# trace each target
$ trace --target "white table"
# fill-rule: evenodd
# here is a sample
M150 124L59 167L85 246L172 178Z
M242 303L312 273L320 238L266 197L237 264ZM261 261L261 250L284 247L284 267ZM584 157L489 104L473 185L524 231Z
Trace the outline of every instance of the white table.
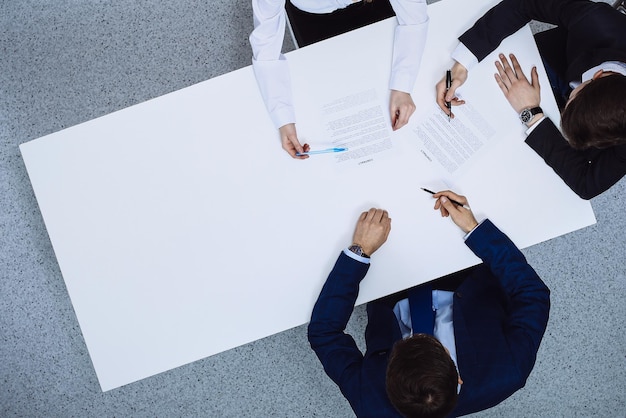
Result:
M298 161L286 157L264 108L250 67L234 72L23 144L21 149L38 202L102 389L111 389L307 322L314 302L340 250L349 244L358 213L373 206L388 208L394 223L388 242L376 253L369 273L361 288L359 304L458 270L480 261L464 246L459 229L432 210L433 199L418 188L442 183L415 145L412 132L434 100L434 83L444 74L456 37L489 8L491 2L443 1L429 6L430 22L429 39L414 96L418 108L410 125L392 134L393 148L369 165L336 164L332 154ZM488 216L522 248L595 223L590 204L577 198L523 141L523 129L493 80L492 56L470 74L463 96L476 107L492 115L498 139L462 177L447 180L451 187L468 196L477 217ZM386 110L394 18L288 54L291 70L300 136L319 149L326 145L320 121L320 106L336 97L373 87ZM515 52L524 66L541 63L527 27L506 41L503 50ZM559 114L549 89L543 88L542 107L556 121ZM443 31L443 20L457 26ZM540 71L542 85L548 85L544 72Z

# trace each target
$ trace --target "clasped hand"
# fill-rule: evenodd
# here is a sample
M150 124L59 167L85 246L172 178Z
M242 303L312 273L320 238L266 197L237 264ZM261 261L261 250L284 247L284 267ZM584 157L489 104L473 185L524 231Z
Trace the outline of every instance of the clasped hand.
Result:
M371 255L386 241L391 229L391 219L386 210L371 208L370 210L361 214L358 220L353 237L353 244L359 245L367 255Z

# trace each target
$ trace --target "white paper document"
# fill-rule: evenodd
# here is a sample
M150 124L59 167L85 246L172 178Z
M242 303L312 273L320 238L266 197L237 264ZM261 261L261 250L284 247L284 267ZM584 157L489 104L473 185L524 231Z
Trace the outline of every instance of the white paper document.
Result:
M372 88L349 95L337 98L323 105L321 109L321 114L326 136L332 141L332 147L348 148L348 151L336 154L336 162L341 163L350 161L361 164L373 161L375 155L391 149L392 144L389 124L380 99L375 89Z
M433 108L432 114L415 127L411 132L415 135L416 143L420 151L430 162L434 162L444 175L458 174L468 169L476 159L476 155L487 147L494 136L496 131L486 118L476 109L469 104L454 108L455 117L449 120L447 116L438 108Z

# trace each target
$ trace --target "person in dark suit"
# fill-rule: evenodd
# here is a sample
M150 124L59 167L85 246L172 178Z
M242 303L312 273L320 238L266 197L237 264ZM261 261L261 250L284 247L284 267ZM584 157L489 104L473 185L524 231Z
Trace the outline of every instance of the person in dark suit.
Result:
M465 243L484 263L465 271L447 284L436 281L410 289L402 294L373 301L367 304L368 323L365 333L367 348L365 355L358 349L352 337L344 332L359 292L359 285L368 271L370 257L386 240L391 228L391 220L385 210L371 209L360 216L354 233L352 246L342 252L327 279L315 304L308 330L309 341L329 377L336 383L358 417L389 417L406 416L437 417L465 415L494 406L524 386L535 362L538 349L547 325L549 313L549 290L513 243L488 220L478 223L468 208L454 204L451 200L467 205L466 198L445 190L434 195L437 199L435 208L451 218L466 234Z
M561 120L562 135L552 121L545 117L540 106L540 89L536 67L531 70L530 80L526 77L514 55L500 54L495 79L513 108L529 128L526 143L544 159L574 192L584 199L590 199L608 189L626 174L626 102L624 96L626 89L626 16L604 3L582 0L504 0L490 10L459 38L460 43L451 56L456 61L452 68L453 83L447 92L444 79L437 84L437 103L446 114L453 113L446 108L445 101L458 105L465 103L454 96L456 89L465 82L472 66L497 48L502 40L519 29L532 19L556 25L554 29L537 34L535 38L556 99L562 111Z

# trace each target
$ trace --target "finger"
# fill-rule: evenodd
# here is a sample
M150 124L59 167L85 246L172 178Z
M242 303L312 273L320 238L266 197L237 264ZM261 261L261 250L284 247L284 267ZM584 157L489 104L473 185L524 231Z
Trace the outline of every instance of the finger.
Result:
M451 101L456 95L456 91L462 84L462 82L458 80L453 80L449 89L446 88L445 78L436 84L437 100L438 103L445 108L445 101Z
M294 153L294 158L301 159L305 159L310 157L307 155L297 155L295 154L306 152L309 150L307 144L307 149L300 144L297 138L298 137L291 137L291 136L287 138L288 140L288 144L287 144Z
M301 160L309 158L309 155L297 155L297 151L293 147L287 148L283 147L293 158L297 159L301 159Z
M511 63L514 71L518 79L527 81L527 79L524 73L523 72L521 67L517 59L514 54L510 54Z
M442 209L442 210L445 209L449 214L454 212L458 212L460 208L460 207L454 204L450 199L445 196L442 196L439 200L441 201Z
M433 197L439 199L439 198L444 196L448 198L456 201L464 205L468 205L468 201L466 197L462 195L456 194L455 192L448 190L444 190L446 191L440 191L434 194Z
M504 55L505 54L499 54L499 57L503 68L505 73L509 78L511 82L512 82L518 78L517 75L509 63L507 59Z
M444 206L440 204L440 212L442 217L448 217L449 215L449 213Z
M445 92L445 87L441 96L437 95L437 103L442 111L447 115L450 115L451 118L454 118L454 113L446 107ZM465 104L465 101L457 98L453 92L450 102L452 106L459 106ZM448 91L452 91L452 87L451 89Z
M461 99L459 99L455 97L451 101L452 106L457 106L465 104L465 101Z
M285 143L283 143L282 148L293 158L302 158L297 156L296 157L296 152L295 148Z
M384 223L388 221L389 219L388 212L385 210L381 210L381 214L380 221L378 222Z
M495 75L500 78L499 79L502 84L506 89L506 90L510 89L512 83L510 78L505 69L500 62L496 61L495 63L498 73Z
M443 111L447 114L448 110L445 103L446 91L445 83L445 79L444 77L436 86L436 99L437 103L442 110Z
M397 112L397 116L396 121L394 125L394 130L395 130L399 129L407 124L409 119L410 113L411 113L407 107Z
M494 79L495 77L496 82L501 90L505 95L508 93L508 88L503 81L499 74L494 74Z
M447 91L445 95L445 101L449 101L448 102L452 101L452 99L456 97L456 91L462 84L462 82L458 80L453 80L450 87Z
M367 211L366 216L365 220L367 221L371 221L374 217L376 212L376 209L374 208L370 208L368 212Z
M396 130L396 126L398 119L399 112L397 109L393 108L391 110L391 125L393 130Z
M297 138L298 137L290 137L288 138L291 143L293 147L296 151L297 153L301 153L304 152L303 146L300 144Z
M534 88L539 89L540 89L539 79L538 74L537 67L535 66L534 65L531 71L531 83Z
M304 144L302 148L303 148L303 152L308 152L310 151L310 147L309 144ZM306 159L310 157L309 155L302 155L297 157L300 159Z

